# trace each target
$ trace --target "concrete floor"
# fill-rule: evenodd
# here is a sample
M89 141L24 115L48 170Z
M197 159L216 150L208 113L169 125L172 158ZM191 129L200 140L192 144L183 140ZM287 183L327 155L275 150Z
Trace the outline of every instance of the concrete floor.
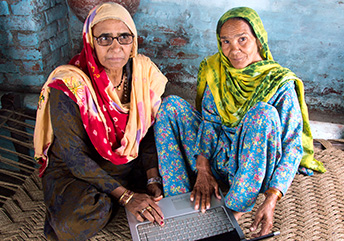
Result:
M314 140L315 139L344 139L344 113L337 113L336 115L316 112L317 111L309 111L309 114L310 124Z
M314 139L344 139L344 125L342 124L331 123L327 122L313 121L311 119L310 123L312 134Z

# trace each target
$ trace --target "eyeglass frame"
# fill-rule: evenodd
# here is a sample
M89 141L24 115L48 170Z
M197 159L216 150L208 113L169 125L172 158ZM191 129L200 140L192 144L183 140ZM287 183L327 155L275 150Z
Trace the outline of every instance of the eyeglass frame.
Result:
M103 47L108 46L109 46L113 44L114 39L116 39L119 44L122 45L129 45L133 43L135 35L133 34L127 33L123 33L115 37L107 35L102 35L101 33L101 35L97 37L93 35L93 36L96 40L99 46L105 46ZM99 40L98 39L102 37L108 37L112 39L111 43L108 45L101 45L99 44ZM124 35L130 36L132 37L132 41L129 43L120 43L119 38L120 37Z

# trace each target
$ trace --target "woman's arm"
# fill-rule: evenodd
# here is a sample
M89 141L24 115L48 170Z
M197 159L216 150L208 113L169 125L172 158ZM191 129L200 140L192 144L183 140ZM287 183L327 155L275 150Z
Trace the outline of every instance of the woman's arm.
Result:
M278 91L268 103L274 106L278 111L280 117L282 129L282 153L280 161L277 164L268 188L265 194L265 200L258 209L255 215L255 219L250 228L250 231L256 231L261 222L261 229L258 234L253 234L253 237L261 236L269 233L273 225L273 215L277 201L285 194L294 177L302 157L302 119L298 99L294 87L294 83L290 81L279 89Z
M276 169L271 179L269 188L276 188L281 191L283 195L285 194L292 181L293 180L298 168L303 154L302 141L302 136L303 122L299 103L293 81L290 81L283 86L282 86L269 102L271 104L276 108L279 114L281 123L282 131L281 141L282 143L282 153L280 161L277 164Z
M78 106L67 96L61 90L52 89L50 99L51 103L50 108L52 118L52 124L55 136L52 148L61 151L51 153L61 160L60 166L69 169L72 175L93 185L103 192L107 193L117 199L122 205L127 207L128 210L134 214L139 221L143 221L143 217L151 221L155 221L163 226L163 215L155 202L146 194L134 193L122 186L121 184L98 165L97 161L103 161L108 162L100 157L92 145L83 126ZM151 211L140 212L151 206ZM130 194L126 196L122 196L126 193ZM113 168L117 168L114 164Z
M84 128L80 115L79 109L76 103L61 91L52 88L50 95L50 108L52 125L54 133L54 140L51 149L54 150L52 154L62 161L61 165L67 166L72 175L93 185L103 192L110 194L113 190L120 186L120 183L112 177L104 170L99 166L96 160L102 160L94 148Z
M206 209L210 208L210 201L213 194L219 199L221 199L218 184L212 172L211 167L211 160L217 148L218 140L221 130L221 120L219 116L216 112L215 104L211 93L209 87L207 86L204 92L202 102L202 118L197 135L197 153L196 166L197 176L195 184L192 192L190 197L193 202L195 199L195 210L200 208L203 213Z
M150 127L146 135L142 140L140 144L140 148L139 155L141 159L144 170L145 170L147 179L149 183L147 183L147 190L148 194L154 197L154 201L160 201L163 197L162 184L158 169L158 157L155 142L153 127Z

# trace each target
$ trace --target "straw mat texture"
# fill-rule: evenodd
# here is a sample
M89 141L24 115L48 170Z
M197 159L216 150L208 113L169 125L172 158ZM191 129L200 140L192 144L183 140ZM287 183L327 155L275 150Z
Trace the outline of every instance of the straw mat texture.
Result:
M286 241L284 240L296 240L300 241L321 240L335 241L344 240L344 152L333 147L330 142L323 140L318 140L328 149L322 150L316 149L316 159L321 160L324 164L327 170L324 174L315 173L314 176L309 176L297 175L287 193L277 204L275 212L273 232L279 230L282 234L270 240ZM238 221L248 239L250 237L248 229L254 219L253 215L257 209L257 204L252 213L247 213ZM257 203L260 204L265 199L261 195Z
M344 240L344 152L331 146L331 142L323 141L323 145L328 148L324 150L316 149L316 159L323 161L328 171L323 174L316 173L312 176L297 175L286 195L277 205L275 212L275 217L273 231L280 230L281 235L271 239L280 241L285 240L334 240L332 241ZM24 181L12 197L6 200L0 210L0 240L45 240L43 233L44 215L45 217L44 209L42 189L40 178L34 173ZM131 240L131 237L125 215L124 209L120 209L115 218L102 230L94 237L89 240ZM252 212L244 214L239 223L248 239L250 236L248 229L253 220L257 205ZM258 204L263 201L263 195L258 198Z
M45 240L43 229L45 213L41 180L37 175L37 167L32 158L32 142L34 123L34 117L13 110L13 105L9 105L8 109L0 109L0 240ZM280 231L281 235L273 239L278 241L291 240L305 241L314 240L344 240L344 151L335 147L330 141L318 140L326 150L316 149L316 158L323 162L328 171L323 174L316 173L312 176L297 175L287 193L276 206L273 231ZM123 207L121 208L111 222L95 236L89 240L132 240ZM249 227L253 220L257 207L265 198L261 195L252 213L246 213L239 222L247 238L250 238ZM10 104L16 99L11 96L7 96ZM336 143L344 143L344 140L336 140ZM3 107L6 104L2 98Z

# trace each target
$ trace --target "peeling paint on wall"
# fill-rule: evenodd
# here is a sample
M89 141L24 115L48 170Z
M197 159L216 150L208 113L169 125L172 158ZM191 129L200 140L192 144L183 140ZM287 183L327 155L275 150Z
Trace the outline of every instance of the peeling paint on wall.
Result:
M152 59L169 79L168 94L179 94L187 99L194 99L196 88L196 78L199 65L202 59L217 52L215 29L218 20L225 11L233 7L246 6L254 8L261 17L269 37L269 45L275 60L285 67L289 68L304 81L306 98L309 109L331 114L344 115L344 34L344 1L332 0L327 1L269 0L256 1L252 0L219 0L215 1L201 0L141 0L140 5L134 17L139 36L139 52L146 55ZM47 1L27 0L17 1L8 0L0 2L0 88L10 91L28 91L36 94L52 69L60 64L67 63L72 56L80 51L82 44L81 33L83 25L69 9L64 0Z
M344 116L344 42L342 38L344 34L344 6L342 1L312 1L308 0L302 1L293 0L283 1L246 1L236 0L230 1L220 0L215 2L190 0L186 1L152 0L143 0L134 18L139 33L142 37L140 51L152 58L169 78L173 85L181 85L187 83L195 86L198 67L203 58L217 52L215 29L218 20L223 13L232 7L243 6L253 7L261 17L269 37L269 45L275 60L285 67L289 68L294 72L304 81L306 97L309 109L323 112L339 114ZM170 42L178 37L188 39L184 45L172 46ZM159 42L151 41L158 36ZM193 96L196 94L190 90L189 95ZM192 99L194 97L186 96L186 98Z

